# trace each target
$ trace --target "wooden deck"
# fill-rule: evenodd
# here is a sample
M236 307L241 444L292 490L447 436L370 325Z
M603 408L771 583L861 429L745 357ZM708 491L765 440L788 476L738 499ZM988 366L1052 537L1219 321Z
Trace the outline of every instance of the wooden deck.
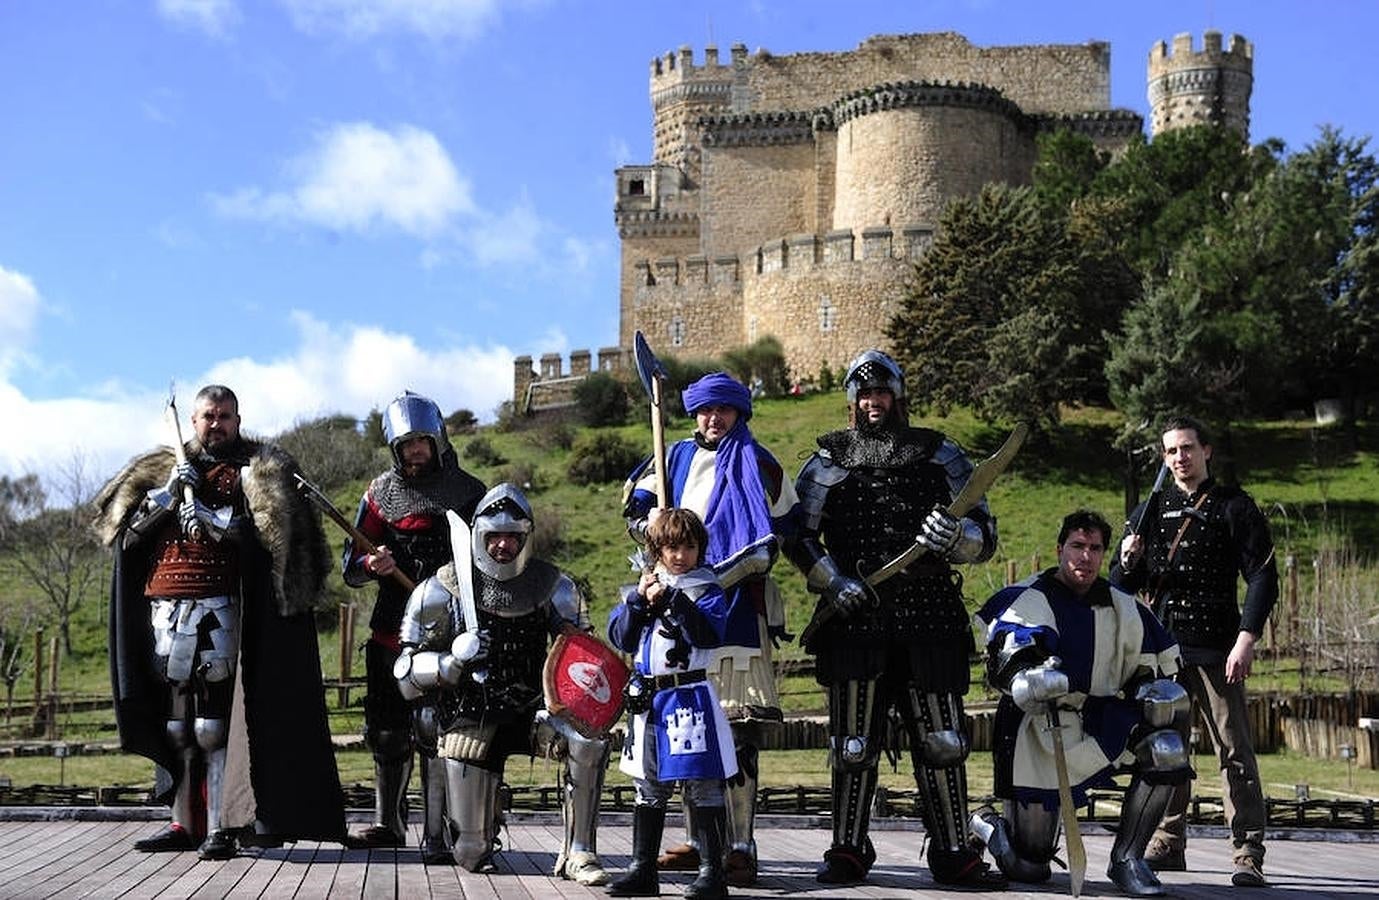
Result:
M158 820L108 820L0 821L0 898L250 898L498 898L605 897L604 892L548 877L563 832L556 816L531 814L510 825L496 873L477 875L452 867L423 867L415 849L396 851L347 850L335 844L300 843L275 850L254 850L226 862L201 862L193 853L143 854L132 851L131 842L162 827ZM918 854L925 835L912 829L873 831L879 858L867 884L843 890L819 885L811 877L829 837L825 822L772 817L758 833L763 859L759 886L731 891L733 898L919 898L950 894L933 883ZM1270 834L1266 872L1278 897L1346 897L1379 895L1379 846L1370 835L1313 832ZM1173 895L1186 898L1243 897L1250 893L1229 886L1229 848L1220 836L1195 836L1188 852L1193 872L1165 874L1164 880ZM1083 896L1120 896L1103 874L1112 838L1100 828L1088 828L1089 873ZM627 814L610 814L599 835L602 860L612 871L626 865L631 846ZM992 897L1068 896L1068 876L1057 871L1050 883L1032 890L1022 888ZM662 878L663 896L677 897L690 876L670 873Z

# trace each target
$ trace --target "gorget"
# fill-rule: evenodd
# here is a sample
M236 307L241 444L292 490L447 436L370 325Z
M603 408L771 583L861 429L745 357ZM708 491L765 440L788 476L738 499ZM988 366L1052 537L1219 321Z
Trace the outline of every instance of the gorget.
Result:
M560 570L545 560L530 560L522 573L505 581L499 581L474 568L475 605L478 609L503 618L512 618L526 615L548 604L560 576ZM459 597L459 588L455 573L454 564L450 563L438 570L437 577L445 588L455 597Z
M832 460L845 468L902 468L922 463L931 459L942 443L943 434L930 429L906 427L896 430L886 428L844 429L823 434L816 440L820 447L828 452Z
M388 522L395 522L409 515L432 514L443 517L446 510L462 511L477 498L472 480L452 464L408 479L392 469L376 477L370 487L371 497L382 515Z

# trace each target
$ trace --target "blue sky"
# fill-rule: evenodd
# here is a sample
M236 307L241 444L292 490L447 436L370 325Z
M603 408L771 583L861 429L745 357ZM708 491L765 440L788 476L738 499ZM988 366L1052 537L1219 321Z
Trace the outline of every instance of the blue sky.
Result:
M979 45L1111 42L1113 105L1146 113L1145 60L1152 44L1181 32L1239 32L1256 45L1252 138L1279 137L1299 150L1328 122L1357 137L1376 132L1376 82L1368 56L1379 19L1376 2L1140 2L704 0L641 2L546 0L0 0L0 474L43 471L79 452L101 476L135 451L162 440L161 409L171 379L186 405L200 383L223 380L241 395L246 430L267 434L328 411L362 416L407 386L434 396L446 411L465 406L486 419L510 393L513 356L607 346L616 342L618 245L612 214L614 168L651 162L649 60L677 48L743 44L777 53L850 50L871 34L953 30Z

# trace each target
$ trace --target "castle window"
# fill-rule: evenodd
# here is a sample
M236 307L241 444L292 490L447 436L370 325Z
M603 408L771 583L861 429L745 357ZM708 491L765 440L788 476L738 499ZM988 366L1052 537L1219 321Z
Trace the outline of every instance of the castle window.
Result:
M628 183L628 194L631 196L642 196L646 194L644 178L631 179Z
M821 297L817 312L821 332L829 332L833 330L836 324L837 314L837 308L833 305L829 296L825 295Z
M757 340L757 317L753 316L749 318L748 331L748 342L753 343Z
M669 324L668 332L671 345L676 347L683 346L685 339L687 329L683 319L678 316Z

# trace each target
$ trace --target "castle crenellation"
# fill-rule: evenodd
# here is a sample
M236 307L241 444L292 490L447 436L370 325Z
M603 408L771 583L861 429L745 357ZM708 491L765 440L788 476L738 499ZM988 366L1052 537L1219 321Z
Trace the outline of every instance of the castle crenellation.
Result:
M1102 150L1117 154L1145 129L1140 114L1110 106L1110 45L1095 41L1081 44L977 47L956 33L873 36L849 51L776 55L735 43L724 61L715 47L706 47L700 64L688 45L654 58L649 66L653 160L617 169L614 217L621 243L619 348L631 347L634 332L643 331L657 352L704 359L770 334L781 341L790 367L799 377L842 365L866 346L887 346L883 331L905 293L914 262L928 250L945 207L955 198L975 195L986 183L1029 184L1039 133L1065 128L1087 136ZM1208 31L1198 51L1188 33L1152 46L1147 64L1151 134L1212 121L1248 133L1254 47L1239 36ZM591 362L572 359L569 376L547 355L536 373L528 356L516 360L515 402L569 395ZM599 350L599 367L615 356L625 364L625 350Z

